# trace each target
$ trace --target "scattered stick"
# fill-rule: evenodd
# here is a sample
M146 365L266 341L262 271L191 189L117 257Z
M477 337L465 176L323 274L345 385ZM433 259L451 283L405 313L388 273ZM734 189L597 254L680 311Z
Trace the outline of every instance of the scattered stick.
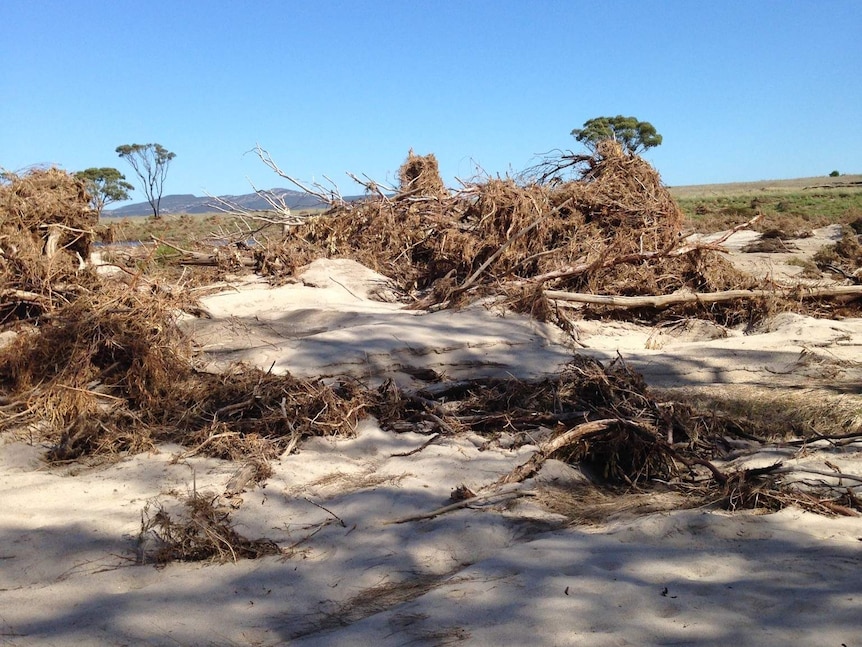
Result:
M717 247L725 242L734 234L742 230L751 228L756 222L762 218L762 213L759 213L748 221L739 225L738 225L727 231L720 237L707 243L708 247L713 248Z
M427 513L422 513L384 522L384 525L392 525L434 518L443 514L470 506L480 502L487 501L500 497L505 500L526 496L535 496L535 492L517 489L520 484L513 484L513 487L499 489L472 497L437 509Z
M194 255L195 252L181 248L174 244L163 240L159 238L154 235L151 235L151 239L158 244L163 245L187 255Z
M588 263L584 261L574 265L533 277L531 281L541 284L551 280L563 278L571 278L588 272L624 264L635 264L652 259L673 256L680 256L707 246L688 246L677 248L675 243L666 249L652 252L640 252L602 259Z
M303 497L303 499L324 511L330 515L336 520L337 520L342 527L346 528L347 526L345 522L337 515L330 510L323 506L313 501L307 497Z
M46 306L49 304L50 300L49 298L33 292L16 289L5 289L0 291L0 299L8 299L23 302L31 303L35 305Z
M819 470L798 466L788 466L776 470L772 473L779 474L790 474L799 473L817 475L836 479L840 480L843 479L855 481L862 484L862 477L855 475L834 471L828 472L823 470Z
M279 176L291 183L305 193L314 197L331 206L344 206L347 204L336 187L332 190L327 189L317 183L313 183L313 188L310 187L281 170L268 151L264 149L258 144L253 149L263 163Z
M423 450L437 440L442 435L439 433L434 433L429 439L419 446L411 450L405 452L401 452L395 453L390 454L391 457L404 457L416 454Z
M287 204L283 195L278 195L272 191L259 189L250 182L253 191L269 205L270 209L264 210L255 210L247 208L218 196L207 194L213 201L210 205L220 212L246 220L251 220L268 224L273 224L285 227L293 226L303 223L303 218L293 215L290 208Z
M260 466L255 460L247 463L234 473L226 485L225 490L225 496L232 497L241 493L245 490L246 486L256 478L260 472Z

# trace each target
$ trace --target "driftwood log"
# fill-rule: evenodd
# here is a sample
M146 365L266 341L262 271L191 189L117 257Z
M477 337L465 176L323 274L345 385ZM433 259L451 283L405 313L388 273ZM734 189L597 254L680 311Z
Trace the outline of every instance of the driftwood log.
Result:
M682 293L666 295L644 296L630 296L602 295L551 290L544 290L545 297L563 307L578 307L574 304L586 304L603 305L622 308L631 308L648 307L661 308L684 303L712 303L742 299L753 299L780 296L797 299L834 298L848 297L852 300L862 297L862 286L837 286L833 287L810 288L800 287L770 290L732 290L709 293Z

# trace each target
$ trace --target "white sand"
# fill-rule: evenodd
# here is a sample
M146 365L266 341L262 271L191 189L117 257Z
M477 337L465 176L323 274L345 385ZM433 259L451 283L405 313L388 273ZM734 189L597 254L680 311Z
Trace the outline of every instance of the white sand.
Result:
M148 501L174 502L193 490L220 493L238 465L199 456L172 463L183 448L167 445L157 454L132 456L110 467L46 469L39 460L44 448L8 441L0 452L0 645L678 645L862 645L862 521L857 518L827 518L791 509L771 515L693 510L624 516L598 526L562 528L564 519L543 510L529 498L402 524L387 522L445 505L454 486L481 487L527 459L535 447L481 449L467 437L447 438L409 456L392 456L421 446L428 438L418 433L390 434L366 419L354 439L312 441L276 463L266 486L244 493L233 514L241 533L297 547L292 559L266 558L224 565L172 564L162 569L135 564L142 510ZM216 364L239 360L307 376L350 374L374 384L389 376L406 385L418 384L405 367L430 368L452 379L489 375L535 376L558 371L574 350L554 328L477 306L459 312L417 313L369 297L393 294L383 278L351 263L317 261L300 284L271 289L255 284L205 300L215 318L185 322ZM675 387L733 385L737 388L818 387L858 398L861 320L823 321L787 314L764 330L703 341L709 330L654 331L620 324L582 324L579 351L607 359L619 352L654 384ZM862 474L862 446L811 453L798 459L817 467L827 458L849 473ZM576 470L552 460L536 479L582 479Z

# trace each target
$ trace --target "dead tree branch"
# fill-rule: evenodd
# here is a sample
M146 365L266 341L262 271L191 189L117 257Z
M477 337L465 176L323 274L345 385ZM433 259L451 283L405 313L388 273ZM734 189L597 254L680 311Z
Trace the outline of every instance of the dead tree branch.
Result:
M551 290L544 290L545 297L563 307L577 307L569 304L587 304L611 306L625 309L645 307L661 308L684 303L714 303L740 299L752 299L782 296L794 299L808 299L845 297L858 298L862 297L862 286L837 286L835 287L813 288L797 287L785 289L765 290L732 290L709 293L685 293L651 296L634 296L602 295Z
M258 144L253 149L263 163L279 176L291 183L305 193L313 196L332 207L338 206L343 208L347 205L334 183L327 177L326 179L333 185L334 189L328 189L316 182L309 186L284 172L273 159L270 153Z

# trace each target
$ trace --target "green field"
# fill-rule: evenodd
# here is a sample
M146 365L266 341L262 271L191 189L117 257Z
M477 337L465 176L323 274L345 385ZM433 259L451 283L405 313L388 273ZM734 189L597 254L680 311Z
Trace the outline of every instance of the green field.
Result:
M759 213L763 215L755 228L759 230L776 229L795 231L810 229L835 223L850 223L862 218L862 174L836 177L822 177L740 183L671 187L670 191L688 218L692 228L699 231L717 231L748 221Z

